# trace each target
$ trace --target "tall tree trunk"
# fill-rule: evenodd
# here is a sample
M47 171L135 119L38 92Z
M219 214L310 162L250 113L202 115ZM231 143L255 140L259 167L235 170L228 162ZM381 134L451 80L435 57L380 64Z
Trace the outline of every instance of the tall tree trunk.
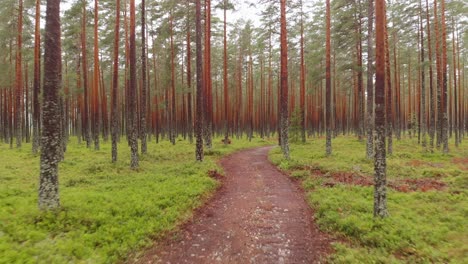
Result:
M196 63L197 84L196 99L196 109L195 126L196 146L196 150L195 152L197 161L203 161L203 155L204 157L203 148L203 99L202 72L202 51L201 34L202 36L201 27L201 7L200 0L196 0Z
M331 28L331 19L330 0L326 0L326 155L329 156L332 154L331 133L331 74L330 70L331 66L331 38L330 34Z
M442 40L442 63L441 67L442 67L441 71L442 75L442 92L441 96L442 98L441 102L442 124L442 135L443 153L449 153L448 142L448 124L447 101L447 95L448 97L447 88L447 35L445 13L445 0L441 0L441 17L442 37L441 42Z
M464 105L465 92L462 85L462 81L464 78L462 77L460 61L461 45L459 45L459 40L460 34L457 27L457 60L458 82L458 106L459 104L458 113L458 131L459 129L458 136L458 144L461 144L462 140L464 136L464 129L466 126L466 118L464 118L464 109L466 109L466 104Z
M40 209L45 210L54 209L60 206L58 179L58 164L60 160L60 124L59 93L62 84L61 63L61 37L60 14L60 0L47 0L46 13L45 35L44 72L44 80L43 103L42 111L43 115L42 122L43 126L42 137L42 145L40 168L40 177L38 205Z
M170 118L170 140L173 145L175 145L175 140L177 136L176 133L177 129L176 128L177 124L176 111L176 102L175 79L175 61L174 63L175 55L174 51L173 34L173 12L171 8L170 15L170 36L171 58L171 113L169 114Z
M386 124L387 122L386 128L388 144L387 149L388 147L388 153L389 155L393 154L393 127L392 104L392 92L390 64L389 46L388 35L388 28L387 23L386 10L384 10L385 18L384 25L385 23L385 59L386 67L385 65L386 75L386 89L387 93L386 98Z
M86 144L89 149L91 145L90 125L89 112L89 104L88 81L88 77L87 54L87 45L86 41L87 37L86 31L87 23L87 19L86 0L83 0L83 5L82 28L81 36L82 52L83 82L84 98L83 121L83 131L85 135Z
M228 93L227 60L227 14L226 16L227 10L227 0L224 0L223 21L223 30L224 28L223 35L223 81L224 103L224 119L225 117L224 124L224 144L228 144L229 140L229 133L228 106L229 100L228 102L229 97Z
M375 96L375 127L377 136L375 144L376 143L374 167L375 171L374 208L374 217L384 217L388 216L386 190L386 159L385 136L385 53L385 20L385 0L375 0L376 20L376 73Z
M357 74L357 88L358 116L357 114L358 122L358 137L360 142L364 134L364 103L363 82L362 59L362 25L361 27L362 22L361 5L360 0L358 2L358 8L356 26L356 30L357 36L356 40L357 66L358 69ZM335 60L334 60L336 65L336 58ZM335 89L336 91L336 86Z
M40 127L40 107L39 98L41 82L41 73L40 56L41 52L40 48L41 44L40 30L40 8L41 0L36 0L35 26L34 41L34 69L33 92L33 134L32 153L37 154L39 147L40 139L40 135L39 131Z
M302 0L300 2L301 13L300 26L300 111L301 133L301 139L304 144L306 141L306 134L305 111L305 74L304 51L304 31L303 10L303 5Z
M430 97L429 99L430 103L430 107L429 130L429 135L430 139L429 144L429 149L432 153L434 148L435 126L435 114L436 110L435 101L435 93L433 83L433 74L432 57L431 34L430 20L429 5L428 0L426 0L426 28L428 36L428 50L429 72L429 86Z
M138 132L137 126L138 122L137 107L137 80L136 49L135 36L136 38L135 15L135 0L130 0L130 23L129 64L130 69L129 84L129 113L126 114L129 115L129 124L130 128L129 130L130 134L129 137L131 152L131 160L130 164L132 169L135 169L139 167L138 150Z
M18 0L18 12L17 35L16 66L16 89L15 100L16 98L15 107L15 119L16 145L18 148L21 147L22 139L22 119L23 85L22 60L22 44L23 40L22 36L23 32L23 0Z
M374 154L373 148L374 148L373 140L374 118L374 84L373 86L374 78L374 68L373 62L374 58L373 43L373 32L374 10L374 0L368 0L368 25L367 48L368 57L367 64L367 133L366 156L368 159L372 159Z
M442 142L442 119L443 114L442 101L442 62L441 51L440 47L441 43L440 42L442 37L440 34L438 18L437 4L437 0L434 0L434 19L435 43L436 64L437 78L437 107L438 111L437 113L436 140L436 147L439 149Z
M98 0L95 0L94 21L94 55L93 86L93 93L92 108L93 118L92 116L94 146L95 150L100 150L99 137L99 125L100 123L99 116L99 60L98 34Z
M422 134L422 146L425 151L427 146L426 129L426 99L425 76L425 62L424 39L424 31L422 11L422 5L421 0L420 0L419 4L420 14L420 27L421 41L420 39L421 47L421 112L420 110L421 119L420 117L421 127L420 127Z
M187 41L186 39L187 45L187 86L188 90L187 97L187 114L188 132L189 142L192 143L193 141L193 122L192 117L193 119L192 108L192 84L191 63L191 42L190 25L189 20L190 22L190 12L188 12L187 21ZM187 7L189 5L187 1Z
M204 66L205 74L204 82L205 88L205 107L204 131L205 137L205 144L208 149L212 148L213 121L213 113L212 90L211 67L211 0L205 0L205 9L206 7L205 18L205 68Z
M288 56L287 35L286 12L286 0L280 0L280 14L281 12L280 21L281 26L280 35L281 64L280 77L280 105L281 125L280 123L281 131L281 145L283 153L285 159L290 159L289 147L288 138L289 122L288 105Z
M29 115L30 117L29 110L29 103L30 99L29 90L29 83L28 74L29 70L28 69L29 63L26 63L25 67L24 86L25 103L24 122L24 134L26 142L26 143L30 143L30 120Z
M118 102L119 72L119 49L120 27L120 0L116 0L116 13L115 28L114 49L113 74L111 104L111 125L112 133L111 131L112 151L112 161L114 164L117 160L118 154L117 146L119 129L118 118Z
M458 39L456 39L455 34L456 28L454 19L452 16L452 23L453 27L452 36L452 53L453 69L453 73L454 95L454 118L453 123L454 121L455 142L455 146L458 147L459 145L459 123L460 121L458 117L458 100L457 87L458 89L457 82L457 59L456 54L458 43Z
M146 118L147 120L146 113L147 115L146 103L148 99L147 96L147 68L146 45L146 13L145 0L141 0L141 24L142 52L141 56L142 68L142 86L140 100L140 126L141 148L141 153L143 154L147 153L147 123Z

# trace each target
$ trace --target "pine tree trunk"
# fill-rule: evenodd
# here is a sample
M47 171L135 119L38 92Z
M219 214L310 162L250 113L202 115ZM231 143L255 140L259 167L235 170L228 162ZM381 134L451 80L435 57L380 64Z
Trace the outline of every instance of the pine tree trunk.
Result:
M47 0L46 13L46 19L44 41L44 81L43 102L42 111L43 115L42 122L43 127L42 134L42 148L41 155L39 192L38 205L40 209L45 210L54 209L60 206L58 179L58 164L60 160L60 124L59 93L62 84L61 63L61 37L60 14L60 0Z
M33 136L32 151L35 155L39 151L40 136L39 132L40 124L40 107L39 98L41 83L41 73L40 56L41 52L40 48L41 44L40 29L40 8L41 0L36 0L35 26L34 41L34 69L33 92Z
M388 217L387 205L386 184L386 159L385 136L385 53L385 0L375 0L376 20L376 73L375 96L375 127L377 136L375 144L376 143L374 167L375 171L374 208L374 217Z
M441 95L442 99L441 103L442 123L442 135L443 153L449 153L448 142L448 124L447 101L447 96L448 98L447 87L448 84L447 79L447 32L446 28L445 9L445 0L441 0L441 13L442 41L442 66L441 64L442 70L442 93Z
M429 99L430 103L429 107L430 107L429 130L429 138L430 136L429 145L429 149L432 153L434 148L435 126L435 114L436 110L435 103L435 93L433 83L433 76L432 55L431 36L430 17L428 0L426 0L426 26L428 37L428 50L429 72L429 87L430 97Z
M331 133L331 74L330 70L331 66L330 54L331 48L331 39L330 34L331 29L330 0L326 0L326 107L326 155L329 156L332 154Z
M177 128L176 129L177 123L176 113L177 109L176 104L175 78L175 55L174 51L173 30L173 16L172 11L171 9L170 16L170 35L171 57L171 111L169 115L170 117L170 121L171 125L170 130L170 139L172 144L175 145L175 141L177 136L176 134Z
M422 7L421 0L420 0L419 4L420 12L420 27L421 41L420 39L421 45L421 112L420 110L421 119L420 117L421 122L422 142L422 146L424 150L426 150L427 144L426 131L427 127L426 122L426 103L425 72L425 61L424 38L424 31L422 11Z
M304 51L304 27L303 14L302 7L303 9L302 0L300 2L301 13L300 28L300 84L300 112L301 134L301 140L304 144L306 141L306 133L305 112L305 74Z
M90 126L89 111L89 100L88 85L87 50L86 37L87 39L86 29L87 23L86 8L86 4L84 1L83 6L82 29L81 35L82 53L82 63L83 83L84 97L83 120L83 131L86 143L88 148L90 148L91 144Z
M213 114L212 91L211 68L211 0L205 0L205 65L204 69L205 77L203 80L205 87L205 97L204 95L205 103L204 130L205 144L208 149L212 148L213 121Z
M131 160L130 164L132 169L135 169L139 167L138 148L138 132L137 126L138 122L137 107L137 79L136 72L137 74L136 55L136 45L135 40L136 34L135 19L135 0L130 0L130 23L129 64L130 69L129 84L129 113L127 113L129 116L129 124L130 128L129 130L130 134L129 137L131 152Z
M223 29L224 27L223 36L223 82L224 104L224 131L225 129L224 136L224 144L228 144L229 140L229 135L228 106L229 100L228 102L229 97L228 93L227 60L227 14L226 16L227 8L227 0L224 0L223 21Z
M187 117L188 129L187 127L188 132L189 142L192 143L193 141L193 130L192 97L192 84L191 63L191 36L190 32L189 15L187 18L187 51L187 86L188 90L187 97L187 113L188 119ZM190 11L189 14L190 16Z
M281 12L280 21L281 26L280 41L281 59L280 82L280 112L281 118L280 122L281 138L281 145L283 153L285 159L290 159L289 147L288 138L289 122L288 105L288 53L287 40L286 7L286 0L280 0L280 8Z
M196 146L196 150L195 152L197 161L203 161L203 155L204 157L203 148L203 101L203 97L202 74L202 51L201 34L202 36L201 27L201 7L200 0L196 0L196 63L196 71L197 75L196 79L197 83L196 100L196 109L195 126Z
M117 144L118 138L119 128L118 119L119 121L118 112L118 96L119 78L118 74L119 70L119 55L120 21L120 0L116 0L116 12L115 29L114 48L113 73L112 80L111 113L111 125L112 157L112 161L114 164L117 160L118 154Z
M364 103L363 82L362 59L362 37L361 39L362 31L362 17L359 6L359 10L357 13L356 30L357 36L356 40L357 40L356 44L357 66L358 69L357 74L357 92L358 114L357 116L358 120L358 137L361 142L363 137L365 128L364 127ZM336 57L334 60L336 65ZM360 0L358 4L360 7ZM335 88L336 91L336 85Z
M140 100L140 124L141 152L143 155L147 153L147 117L146 118L147 111L146 107L147 97L147 68L146 45L146 13L145 0L141 0L141 30L142 52L141 56L142 68L142 86Z
M441 51L440 47L441 43L440 42L442 37L440 34L438 18L437 5L437 0L434 0L434 23L435 39L436 37L435 44L436 63L437 79L437 107L438 111L437 112L436 135L436 147L439 149L442 142L442 126L443 120L442 122L443 117L442 98L442 62Z
M387 125L386 128L388 144L387 149L388 147L388 155L393 155L393 127L392 104L392 96L393 96L392 92L390 64L389 46L388 35L388 29L387 25L386 10L384 10L385 18L385 22L384 20L385 26L385 59L386 67L385 65L386 75L386 89L387 93L386 98L386 121Z
M92 121L93 127L92 131L93 133L94 147L95 151L100 149L99 136L99 125L100 123L99 116L99 60L98 34L98 0L95 0L94 21L94 56L93 85L93 89L92 112Z
M373 140L374 118L374 84L373 86L374 79L373 59L374 61L373 40L372 42L373 35L374 7L373 4L374 0L369 0L368 7L368 25L367 48L368 57L367 64L367 133L366 156L368 159L372 159L374 154L373 148L374 148Z
M22 98L23 90L23 84L22 61L22 45L23 23L23 0L18 0L18 14L17 31L16 69L16 75L15 92L16 90L15 99L16 99L15 104L15 123L16 143L16 147L21 147L22 139L22 113L23 107L22 109L23 96Z

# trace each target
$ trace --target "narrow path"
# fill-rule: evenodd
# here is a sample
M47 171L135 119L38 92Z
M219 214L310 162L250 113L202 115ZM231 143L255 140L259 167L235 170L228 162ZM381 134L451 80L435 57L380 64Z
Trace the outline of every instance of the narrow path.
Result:
M151 250L141 259L139 263L269 263L319 263L322 256L329 252L329 245L330 241L323 233L319 232L313 221L311 212L303 196L303 192L288 177L284 175L273 165L268 161L268 152L272 147L263 147L235 153L221 160L221 164L225 170L226 178L223 183L223 187L207 205L195 216L194 220L183 228L178 239L164 241Z

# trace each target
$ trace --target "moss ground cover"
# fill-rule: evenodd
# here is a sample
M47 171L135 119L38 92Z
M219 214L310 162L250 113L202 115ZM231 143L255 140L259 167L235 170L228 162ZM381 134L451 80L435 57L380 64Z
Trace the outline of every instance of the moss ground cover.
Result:
M444 155L438 152L432 153L424 152L415 139L394 140L394 154L388 157L388 168L387 173L389 181L397 182L412 179L442 182L446 187L440 190L399 191L394 189L388 189L388 204L390 217L382 220L373 218L373 188L352 182L333 182L334 174L347 174L373 178L373 161L365 159L365 141L359 142L355 137L340 137L333 140L333 156L325 157L325 139L311 139L307 144L292 144L291 149L292 160L288 161L284 160L278 147L270 152L270 159L293 177L300 179L307 193L307 198L310 204L315 210L316 218L321 228L340 237L343 242L334 243L335 253L330 257L331 262L340 263L468 263L468 232L467 228L468 210L468 172L463 161L468 158L468 145L464 144L457 149L452 145L450 154Z
M233 144L225 146L221 143L221 139L214 139L214 148L207 152L203 163L195 162L194 146L181 140L174 146L167 142L148 144L148 154L140 156L140 169L134 171L129 169L129 149L123 138L119 148L119 161L115 164L111 163L111 150L110 143L102 143L100 151L94 151L76 143L76 138L72 138L59 170L60 192L62 208L58 212L42 213L37 208L37 194L39 171L39 156L31 155L31 146L25 143L21 149L9 149L8 145L0 143L0 263L112 263L124 260L132 252L138 251L151 244L152 239L157 239L189 217L194 208L201 205L206 198L216 189L218 183L207 174L211 170L221 170L215 162L222 156L239 149L272 143L255 138L251 143L244 140L233 140Z

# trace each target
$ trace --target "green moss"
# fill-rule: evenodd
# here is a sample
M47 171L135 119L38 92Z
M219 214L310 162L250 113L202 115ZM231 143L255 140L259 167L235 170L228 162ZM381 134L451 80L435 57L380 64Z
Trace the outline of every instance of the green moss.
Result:
M31 146L25 143L21 149L9 149L8 145L0 144L1 161L0 170L0 263L111 263L123 260L132 252L137 252L169 230L173 229L190 216L193 209L200 205L207 196L217 187L218 183L207 175L207 171L215 169L220 170L216 162L219 157L243 148L269 144L270 142L257 139L250 142L234 139L233 144L226 146L221 143L221 139L215 139L214 147L203 163L195 162L194 146L184 141L180 141L174 146L167 142L148 144L148 154L140 156L140 167L136 172L129 168L130 153L125 141L119 145L119 161L115 164L111 163L111 150L110 143L102 143L100 151L88 150L84 144L78 145L73 137L65 155L65 161L60 164L59 175L62 208L55 212L40 212L37 208L37 195L39 172L39 156L31 155Z
M278 147L270 152L270 159L282 169L288 171L293 175L302 175L305 167L311 171L318 170L319 174L303 178L303 185L308 192L308 201L315 210L317 221L321 229L345 238L349 243L334 243L335 252L329 261L335 263L468 263L468 232L466 226L468 215L468 172L461 169L451 160L468 156L468 148L465 144L458 149L452 148L450 155L444 155L438 152L432 153L424 152L415 140L394 141L394 154L388 158L387 176L391 180L414 178L435 178L446 183L448 187L442 191L414 192L404 193L388 189L388 205L390 217L386 219L373 219L373 188L340 184L323 186L329 174L335 172L358 172L371 177L373 173L373 160L365 159L365 143L350 137L333 138L333 156L325 157L325 141L314 139L306 144L291 145L291 154L294 166L290 166L290 161L284 161Z

